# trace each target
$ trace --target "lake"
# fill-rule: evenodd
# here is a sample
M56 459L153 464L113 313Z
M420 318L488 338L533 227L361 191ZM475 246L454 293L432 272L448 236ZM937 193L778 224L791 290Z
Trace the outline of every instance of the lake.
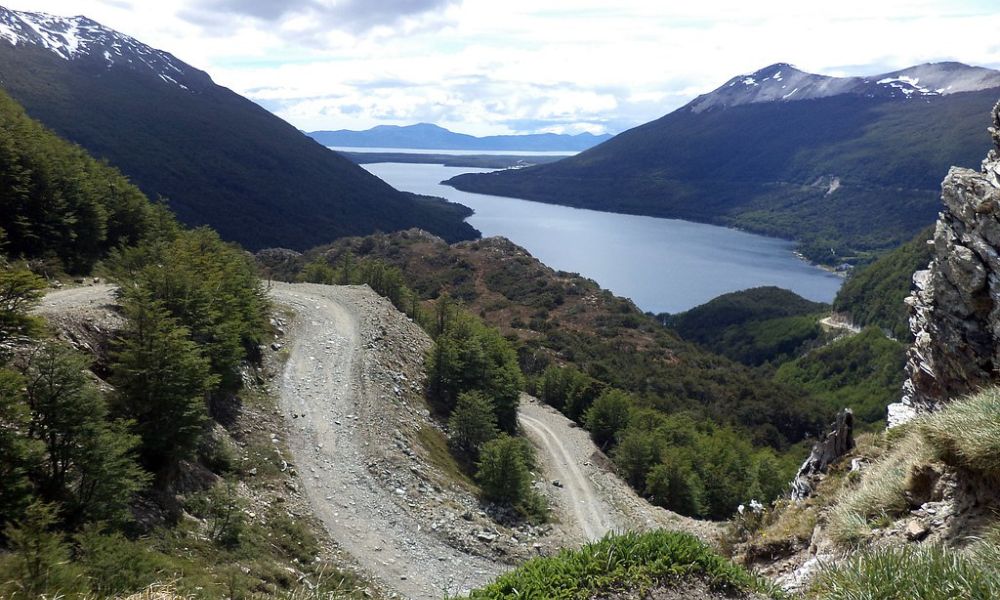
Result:
M684 311L727 292L768 285L789 289L810 300L831 302L843 279L795 257L792 242L721 227L678 220L600 212L502 197L463 192L439 183L458 174L489 170L424 164L374 163L363 167L400 190L445 198L472 208L476 212L467 221L487 236L505 236L554 269L580 273L618 295L629 297L643 310L655 313Z

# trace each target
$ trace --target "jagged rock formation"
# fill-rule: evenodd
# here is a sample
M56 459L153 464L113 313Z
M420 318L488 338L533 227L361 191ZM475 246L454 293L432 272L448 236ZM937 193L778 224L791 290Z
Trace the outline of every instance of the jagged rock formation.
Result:
M993 127L989 128L995 144L978 172L968 169L952 168L943 183L942 200L945 206L938 220L933 242L934 256L928 269L914 274L915 290L907 300L910 311L910 327L916 339L908 352L907 375L902 402L889 408L889 426L904 422L917 413L936 409L943 403L1000 380L1000 215L1000 103L993 110Z
M833 462L854 448L853 429L853 411L845 408L839 412L835 421L830 430L822 440L815 444L809 456L801 467L792 483L791 496L793 500L802 500L811 495L821 475L826 472L827 467Z

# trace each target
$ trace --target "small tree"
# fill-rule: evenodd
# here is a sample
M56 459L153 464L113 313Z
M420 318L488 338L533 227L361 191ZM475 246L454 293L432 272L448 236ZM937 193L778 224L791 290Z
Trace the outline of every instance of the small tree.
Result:
M705 511L705 490L700 478L693 472L689 466L682 464L678 461L668 460L650 469L647 479L646 488L654 503L684 515L695 517L702 516Z
M516 352L511 345L496 329L485 326L473 316L466 314L458 314L449 322L447 330L438 336L427 360L428 386L428 396L437 409L448 415L454 408L461 393L478 390L482 392L493 401L498 427L512 434L517 428L517 409L523 378L518 365Z
M593 439L603 450L615 441L618 435L628 425L632 399L625 393L616 389L608 389L598 397L584 415L584 422Z
M70 549L60 534L53 530L57 520L55 508L50 504L34 503L28 507L24 520L16 525L8 526L5 532L12 553L0 564L0 592L8 592L10 597L38 598L46 594L61 594L65 596L86 591L86 582L81 571L70 560Z
M0 369L0 527L21 517L24 510L30 502L32 487L29 477L29 467L40 462L43 449L40 443L28 437L27 433L30 426L30 413L24 400L23 388L24 382L19 373L8 369Z
M188 338L188 330L178 325L165 308L142 288L133 288L125 294L123 304L128 323L122 337L122 344L114 356L113 381L118 389L117 402L123 413L134 421L142 441L142 455L147 465L153 468L160 468L193 454L201 439L207 419L206 395L218 379L211 374L209 362L201 354L197 345Z
M478 456L480 447L496 437L498 433L493 403L490 399L480 392L474 391L461 394L449 420L450 441L454 450L474 459Z
M626 431L620 442L613 450L613 458L615 463L628 483L639 492L643 491L649 470L658 461L660 444L653 433L632 428Z
M31 316L28 312L40 299L46 283L30 272L24 269L13 269L0 267L0 344L14 337L35 335L40 327L40 322L38 318Z
M476 479L480 486L483 499L489 501L512 506L520 503L526 499L530 493L530 476L526 462L524 449L520 440L506 435L502 435L484 444L481 448Z
M139 442L138 437L128 433L124 423L112 423L107 420L108 412L104 398L84 374L88 362L84 356L65 346L50 341L40 346L29 358L25 374L25 400L32 413L26 432L28 437L38 441L45 451L42 459L36 463L33 476L44 499L63 502L62 511L72 526L89 519L119 522L128 518L128 505L133 495L148 482L148 475L138 466L134 453Z

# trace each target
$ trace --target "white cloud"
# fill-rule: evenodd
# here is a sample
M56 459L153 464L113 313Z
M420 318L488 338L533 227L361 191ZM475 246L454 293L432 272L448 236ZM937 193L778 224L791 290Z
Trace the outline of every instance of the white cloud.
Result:
M295 0L285 3L262 0L165 0L154 3L120 0L31 0L12 8L86 15L162 48L211 73L216 80L268 106L303 129L365 128L381 122L404 123L431 121L472 133L499 133L525 130L614 131L656 118L734 76L776 62L790 62L806 70L831 74L871 74L933 60L951 59L988 66L1000 66L1000 46L995 42L1000 16L992 0L843 0L838 3L806 3L799 0L772 0L764 4L733 0L674 2L580 0Z

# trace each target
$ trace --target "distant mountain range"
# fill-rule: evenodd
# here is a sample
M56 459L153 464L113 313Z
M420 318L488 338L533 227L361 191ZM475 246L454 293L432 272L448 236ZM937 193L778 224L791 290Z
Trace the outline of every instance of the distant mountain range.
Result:
M447 182L459 189L600 210L685 219L722 224L797 240L808 258L826 263L861 257L904 243L933 221L938 211L940 183L951 165L977 166L991 142L982 124L1000 95L1000 72L951 62L921 65L877 76L838 78L806 73L782 62L735 78L666 116L623 133L594 148L554 163L493 173L460 175Z
M209 75L160 50L80 16L66 18L31 12L19 12L0 7L0 86L25 107L28 113L61 135L118 167L151 197L164 196L180 219L190 225L210 224L226 238L253 249L277 245L302 250L344 236L419 227L452 240L473 238L479 234L463 220L470 212L464 207L400 192L338 154L327 149L261 107L212 81Z
M585 133L570 135L548 133L544 134L506 135L479 137L454 132L433 124L422 123L408 126L398 126L382 125L363 131L340 130L334 131L315 131L307 134L325 146L360 148L395 148L451 150L516 151L559 151L576 152L588 149L611 138L610 134L596 135Z

